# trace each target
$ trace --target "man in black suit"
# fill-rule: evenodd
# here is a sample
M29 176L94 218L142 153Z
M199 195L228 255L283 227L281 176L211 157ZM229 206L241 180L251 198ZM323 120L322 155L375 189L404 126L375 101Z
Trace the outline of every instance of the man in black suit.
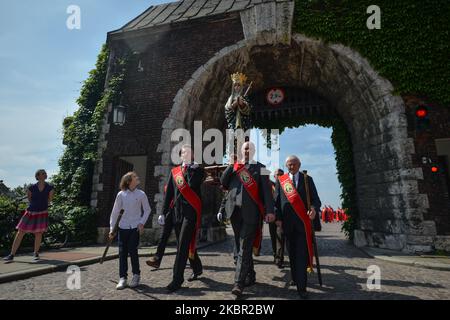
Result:
M278 225L282 227L285 234L288 246L289 255L292 279L301 298L306 299L307 297L306 289L307 285L307 270L309 262L309 252L307 242L307 235L303 221L296 213L293 207L287 198L285 193L282 189L280 180L284 177L280 177L276 184L275 195L276 220ZM289 172L288 174L303 203L305 208L307 207L307 200L304 174L299 172L301 164L300 159L295 156L289 156L286 160L286 166ZM312 178L308 176L311 205L311 209L306 213L310 220L314 220L316 213L320 208L321 202Z
M232 293L237 296L241 295L245 286L249 286L255 283L256 279L253 262L252 249L258 229L261 230L260 226L263 214L267 222L273 222L275 219L272 194L270 188L269 177L264 165L258 162L253 161L253 157L255 153L255 147L253 143L249 142L245 142L241 148L243 163L239 163L231 164L226 168L221 177L221 183L225 189L229 190L225 207L225 211L231 222L238 251L238 256L234 281L235 283Z
M167 286L168 292L173 292L179 289L184 281L184 272L189 255L189 247L194 234L196 232L197 212L190 202L183 195L180 191L173 177L173 170L172 170L167 183L167 191L164 198L163 208L162 212L168 221L167 216L170 210L172 200L174 201L172 205L173 209L172 217L178 242L177 251L173 272L173 281ZM191 145L184 145L181 150L181 157L183 161L181 166L184 179L189 187L201 200L201 185L205 178L205 171L198 164L193 162L193 154ZM193 271L192 275L188 281L196 280L198 276L202 274L202 265L196 249L194 256L189 259Z

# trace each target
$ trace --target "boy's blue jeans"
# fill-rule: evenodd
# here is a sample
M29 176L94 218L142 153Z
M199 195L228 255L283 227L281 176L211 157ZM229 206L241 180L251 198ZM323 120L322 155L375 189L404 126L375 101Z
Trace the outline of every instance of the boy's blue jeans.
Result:
M128 254L131 259L132 273L140 275L139 258L138 254L139 236L139 232L137 228L131 229L119 229L118 234L119 258L119 272L120 278L127 278L128 266Z

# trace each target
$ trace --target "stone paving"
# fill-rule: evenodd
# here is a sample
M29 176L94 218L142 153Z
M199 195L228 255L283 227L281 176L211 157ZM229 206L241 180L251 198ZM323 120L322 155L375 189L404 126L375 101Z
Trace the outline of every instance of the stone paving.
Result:
M0 284L0 299L157 299L234 299L230 292L232 288L234 272L232 253L231 230L227 229L229 235L228 240L202 249L200 254L204 267L204 272L198 281L190 283L186 281L181 289L174 294L166 294L165 287L171 280L174 255L166 255L159 270L154 270L145 264L146 257L140 257L142 277L141 286L135 289L115 290L118 277L118 259L107 261L102 265L96 264L81 267L81 288L77 290L69 290L66 285L68 274L64 272L56 272L18 281ZM402 265L371 258L343 238L339 224L325 224L322 232L317 232L324 287L319 287L316 274L312 274L309 279L310 299L450 299L450 271L442 271ZM287 286L290 279L289 268L279 269L274 265L267 225L266 224L262 255L255 258L255 267L257 274L257 283L245 291L244 299L297 299L296 289ZM371 265L377 265L381 271L381 289L372 290L367 289L367 268ZM189 276L191 270L187 267L185 277Z

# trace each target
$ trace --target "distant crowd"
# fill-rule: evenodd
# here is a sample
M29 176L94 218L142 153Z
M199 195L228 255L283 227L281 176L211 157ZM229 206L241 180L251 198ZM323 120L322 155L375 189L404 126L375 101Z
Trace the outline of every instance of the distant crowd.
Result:
M345 209L338 208L337 210L334 210L331 206L327 205L329 206L324 206L321 212L321 217L323 222L328 223L344 221L348 221L348 216Z

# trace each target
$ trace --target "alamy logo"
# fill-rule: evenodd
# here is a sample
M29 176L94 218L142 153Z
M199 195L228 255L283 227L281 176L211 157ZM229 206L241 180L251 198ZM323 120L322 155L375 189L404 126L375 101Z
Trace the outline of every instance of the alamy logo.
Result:
M77 290L81 289L81 272L79 267L75 265L70 265L67 269L66 274L68 274L66 285L69 290Z
M69 5L67 8L66 13L69 14L69 15L66 21L66 25L69 30L72 30L77 29L77 30L81 29L81 10L79 6L75 5Z
M379 266L375 265L371 265L367 267L367 274L369 274L367 281L367 288L370 290L380 290L381 288L381 270Z
M269 131L265 129L254 130L250 129L244 132L241 128L236 130L226 129L224 135L222 131L215 128L209 128L203 132L203 128L202 121L194 121L193 140L190 130L183 128L174 129L171 133L170 140L166 142L175 144L171 149L171 162L175 165L181 164L182 160L180 154L182 146L186 144L192 145L193 149L194 161L200 164L213 165L222 164L224 160L224 156L230 157L234 152L235 147L238 155L242 155L241 147L248 137L255 147L254 157L249 163L261 162L265 163L268 168L280 168L279 157L279 129L273 129ZM271 172L267 170L262 170L261 174L267 175ZM270 138L271 144L267 144L268 138ZM222 147L226 141L226 150Z
M370 5L367 9L366 13L371 14L368 18L366 22L367 28L370 30L377 29L381 29L381 10L379 6L375 5Z

